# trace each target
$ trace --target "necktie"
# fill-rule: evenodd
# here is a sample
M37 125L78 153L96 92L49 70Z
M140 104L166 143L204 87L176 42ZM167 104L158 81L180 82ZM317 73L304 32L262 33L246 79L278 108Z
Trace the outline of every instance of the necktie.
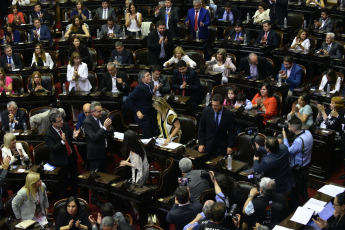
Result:
M69 157L72 153L71 148L67 140L66 139L65 144L68 155ZM61 130L57 131L59 132L60 136L62 136L62 131Z
M8 59L8 64L12 64L12 58L10 56Z
M327 52L329 52L331 48L332 47L328 45L327 50Z
M198 11L196 11L195 14L194 30L195 31L199 30L198 29Z
M267 40L268 32L265 32L265 37L264 35L265 40Z
M182 75L182 79L184 83L186 80L185 75ZM185 91L187 90L183 89L182 92L182 96L185 96Z
M153 92L151 88L151 86L152 85L148 84L148 88L149 88L151 94L153 94Z
M216 122L216 130L218 130L219 122L219 112L217 112L216 115L215 124Z
M169 19L168 15L169 9L166 9L166 15L165 22L166 20L166 25L168 25L168 17Z
M230 20L229 13L227 13L226 17L226 21L229 21Z
M102 128L103 127L99 119L97 119L97 121L98 125Z
M235 40L238 41L239 37L239 33L236 33L236 35Z

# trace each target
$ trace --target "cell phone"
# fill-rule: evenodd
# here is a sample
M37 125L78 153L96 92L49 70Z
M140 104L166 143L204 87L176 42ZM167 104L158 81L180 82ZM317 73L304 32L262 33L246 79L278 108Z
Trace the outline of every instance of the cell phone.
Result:
M184 177L178 177L178 183L182 185L187 186L187 185L189 181L189 179Z
M252 173L251 175L246 176L249 178L247 179L253 179L254 177Z

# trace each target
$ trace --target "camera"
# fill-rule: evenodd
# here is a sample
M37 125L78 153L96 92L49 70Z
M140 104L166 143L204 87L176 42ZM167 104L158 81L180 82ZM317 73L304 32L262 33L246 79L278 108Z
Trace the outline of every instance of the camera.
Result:
M178 182L180 186L187 186L187 184L192 180L190 178L182 177L178 177Z
M256 149L255 143L255 139L259 132L259 129L256 127L249 127L247 128L246 128L244 132L245 132L245 134L249 136L253 136L252 140L251 138L251 143L253 148ZM257 156L257 154L254 155Z
M260 188L260 183L261 179L265 176L264 175L263 173L253 173L255 174L248 175L248 179L250 179L251 180L253 184L255 184L258 189Z
M228 215L230 216L237 221L238 219L236 215L237 214L239 213L239 209L237 204L233 204L231 207L230 211Z

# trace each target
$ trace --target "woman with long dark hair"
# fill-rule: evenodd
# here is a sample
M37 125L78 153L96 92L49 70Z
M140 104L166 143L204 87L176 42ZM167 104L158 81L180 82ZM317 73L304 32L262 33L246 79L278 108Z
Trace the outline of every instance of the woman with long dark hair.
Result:
M89 32L87 28L84 24L80 15L77 15L72 18L72 25L68 30L65 35L65 38L67 38L72 35L76 35L76 36L89 38L90 36Z
M330 93L332 93L339 92L341 87L341 78L337 76L336 71L332 69L328 69L326 73L322 78L319 88L320 91L327 91L327 86L329 83L330 87Z
M72 57L71 56L73 52L77 52L79 53L81 57L81 61L87 64L89 64L90 60L90 54L87 47L86 46L82 44L82 41L80 37L74 37L70 46L69 51L68 57Z
M20 42L20 35L19 31L15 30L14 25L12 24L8 24L5 26L6 30L4 34L6 42L9 43L16 43Z
M252 108L257 109L258 109L264 112L263 117L264 115L264 121L266 121L273 116L277 114L277 102L274 96L273 95L273 90L272 86L268 83L264 83L261 88L259 93L257 93L254 97L252 101Z

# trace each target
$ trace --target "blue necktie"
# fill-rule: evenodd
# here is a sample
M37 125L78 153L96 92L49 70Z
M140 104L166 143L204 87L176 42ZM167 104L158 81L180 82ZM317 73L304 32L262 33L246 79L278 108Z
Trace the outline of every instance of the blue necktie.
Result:
M165 20L167 26L168 24L168 15L169 9L166 9L166 15Z
M8 59L8 64L12 64L12 58L10 56Z

